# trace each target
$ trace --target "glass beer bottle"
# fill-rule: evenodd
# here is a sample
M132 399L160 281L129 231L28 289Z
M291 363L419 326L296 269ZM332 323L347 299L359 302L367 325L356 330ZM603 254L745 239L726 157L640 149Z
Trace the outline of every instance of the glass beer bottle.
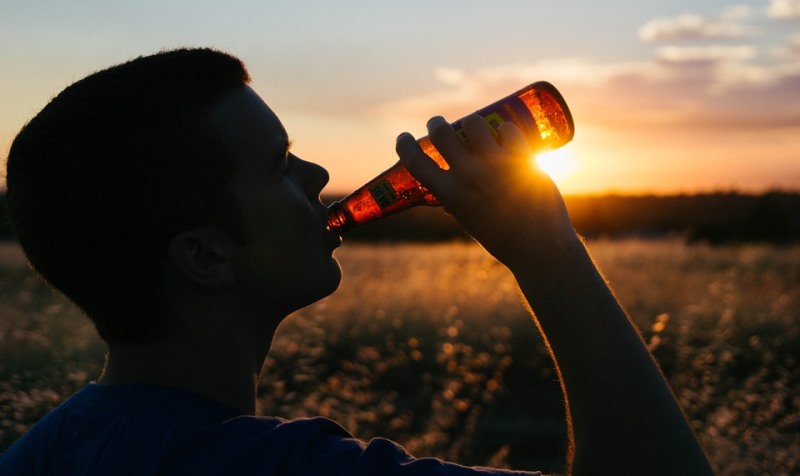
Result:
M330 205L328 224L331 229L343 233L355 227L418 205L440 205L436 197L413 177L399 160L396 164L341 200ZM569 142L574 134L574 123L568 108L561 95L552 84L543 81L534 83L476 112L495 130L502 122L513 121L530 140L533 134L539 134L545 149L555 149ZM450 168L427 136L417 140L423 150L443 169ZM451 124L457 132L461 134L461 119Z

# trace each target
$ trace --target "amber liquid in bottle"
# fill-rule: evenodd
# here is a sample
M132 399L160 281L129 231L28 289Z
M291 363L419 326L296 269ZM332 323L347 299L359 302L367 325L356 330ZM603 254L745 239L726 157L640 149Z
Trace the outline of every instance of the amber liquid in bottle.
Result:
M330 205L328 225L331 229L341 233L358 226L418 205L440 205L435 196L415 179L400 161L343 199ZM574 134L574 123L568 108L561 95L549 82L536 82L476 112L495 130L502 122L513 121L531 141L534 134L539 134L545 149L553 150L569 142ZM445 160L426 136L418 140L422 150L444 169L449 168ZM461 119L451 125L460 133Z

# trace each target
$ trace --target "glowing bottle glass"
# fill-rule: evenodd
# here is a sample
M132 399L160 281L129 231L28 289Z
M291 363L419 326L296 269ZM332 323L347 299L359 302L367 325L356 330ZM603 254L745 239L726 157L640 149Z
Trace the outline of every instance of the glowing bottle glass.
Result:
M344 233L352 228L419 205L440 205L435 196L415 179L399 160L396 164L341 200L330 205L328 223L331 229ZM510 121L516 124L529 139L538 133L546 150L553 150L569 142L574 134L574 123L568 108L560 93L549 82L536 82L476 112L494 129L504 122ZM418 140L422 149L443 169L449 168L446 162L426 136ZM461 119L451 124L461 134Z

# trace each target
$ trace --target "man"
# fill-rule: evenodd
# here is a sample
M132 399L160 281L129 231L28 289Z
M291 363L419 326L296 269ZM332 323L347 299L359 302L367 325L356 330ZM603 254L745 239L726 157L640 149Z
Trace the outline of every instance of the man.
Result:
M254 417L256 382L276 327L286 315L335 291L342 276L332 253L341 239L325 227L327 211L317 197L328 180L327 171L294 155L281 121L249 86L247 72L237 59L214 50L176 50L138 59L94 74L67 88L26 125L12 144L7 173L9 210L17 235L34 269L84 309L109 347L105 374L49 414L0 457L0 474L498 474L502 471L463 467L431 459L415 459L384 438L360 443L334 422L322 418L292 421ZM398 137L396 151L412 173L430 189L473 237L513 272L555 359L567 399L572 451L569 464L573 474L708 474L708 464L668 387L639 336L600 275L570 223L559 192L549 178L522 166L531 150L515 125L502 125L495 140L482 119L473 115L463 121L467 147L441 117L428 123L430 138L452 167L446 171L433 164L408 133Z

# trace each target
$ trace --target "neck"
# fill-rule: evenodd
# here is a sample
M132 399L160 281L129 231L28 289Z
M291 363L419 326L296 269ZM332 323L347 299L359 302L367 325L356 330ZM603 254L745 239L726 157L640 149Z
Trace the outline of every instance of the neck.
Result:
M206 396L236 409L245 414L255 414L256 404L256 387L261 368L269 346L259 350L252 345L245 345L240 341L226 339L222 336L204 343L195 341L161 341L146 343L109 344L108 360L104 373L100 380L100 384L146 383L156 384L178 388Z

